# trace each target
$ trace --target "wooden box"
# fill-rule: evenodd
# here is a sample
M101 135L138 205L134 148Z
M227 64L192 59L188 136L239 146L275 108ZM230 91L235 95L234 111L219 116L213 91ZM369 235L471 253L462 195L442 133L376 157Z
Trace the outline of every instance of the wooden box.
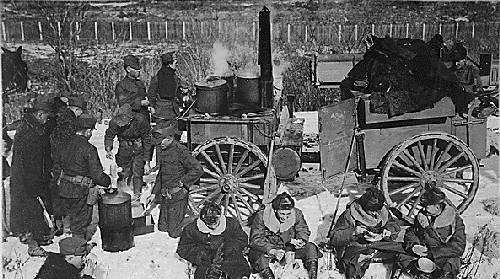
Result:
M154 232L154 221L151 215L144 215L145 208L143 204L141 203L133 203L132 206L132 210L133 226L134 236L142 235Z

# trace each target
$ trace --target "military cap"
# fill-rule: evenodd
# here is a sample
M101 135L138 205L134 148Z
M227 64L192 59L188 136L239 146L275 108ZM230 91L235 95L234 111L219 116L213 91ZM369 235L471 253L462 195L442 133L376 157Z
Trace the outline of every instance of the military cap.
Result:
M439 204L445 201L446 197L446 196L440 189L436 187L432 187L432 188L426 190L422 195L420 202L422 206L432 205Z
M361 206L363 210L368 211L376 211L381 210L385 202L385 198L382 191L377 188L373 187L369 187L371 188L367 188L365 193L359 198L358 202Z
M70 96L68 99L68 105L71 106L77 107L82 109L82 110L86 109L86 103L82 97L76 96Z
M141 67L140 63L139 58L135 57L137 56L132 55L128 55L123 58L124 63L124 67L130 66L132 68L136 70L140 70L141 68Z
M163 64L169 64L173 63L174 59L175 52L171 51L173 52L168 52L162 55L161 56L161 60Z
M84 240L80 238L72 237L69 237L62 239L59 243L60 254L65 255L78 255L76 256L86 255L88 252L87 246L87 242Z
M35 111L42 110L50 113L51 112L53 111L53 106L51 100L52 99L48 96L40 95L36 97L32 104L32 110Z
M163 136L164 137L170 136L173 137L176 133L177 128L172 125L170 125L166 127L159 126L161 127L156 127L153 132L153 133L157 133Z
M273 199L272 204L272 208L275 210L290 210L294 208L295 204L295 203L293 199L288 193L284 192L280 194L279 194Z
M82 114L77 118L75 122L75 126L80 129L94 129L97 122L97 120L93 117L87 114Z

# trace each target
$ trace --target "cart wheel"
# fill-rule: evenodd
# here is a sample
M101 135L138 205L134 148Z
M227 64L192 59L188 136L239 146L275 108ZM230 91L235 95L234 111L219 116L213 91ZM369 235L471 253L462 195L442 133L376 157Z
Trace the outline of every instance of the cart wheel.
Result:
M268 160L266 155L254 144L232 137L224 137L210 140L199 146L193 152L193 156L202 163L205 172L200 181L199 185L194 186L190 191L189 198L189 204L194 213L198 213L203 203L209 200L214 201L223 206L224 214L228 214L236 218L244 225L252 214L260 208L264 192L263 188Z
M472 201L478 188L479 178L479 168L477 159L470 148L461 140L454 136L443 133L433 132L415 136L394 147L388 156L383 167L380 186L389 205L396 208L403 214L403 218L411 222L421 207L419 203L425 187L438 187L446 194L449 201L458 208L458 213L462 213Z

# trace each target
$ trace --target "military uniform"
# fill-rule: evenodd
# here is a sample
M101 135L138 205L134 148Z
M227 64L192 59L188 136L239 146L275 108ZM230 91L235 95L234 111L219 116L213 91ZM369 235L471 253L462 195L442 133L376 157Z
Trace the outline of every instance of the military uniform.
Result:
M152 191L156 198L156 202L161 204L158 225L159 230L168 232L171 237L179 237L182 231L184 217L187 211L189 186L193 185L204 173L200 162L195 159L187 148L176 141L174 139L171 144L165 147L159 146L157 150L157 165L160 169L156 178L155 185ZM174 128L164 128L154 132L157 134L163 131L171 137L175 134Z
M150 120L149 113L147 106L142 106L141 103L142 100L146 100L146 88L144 84L141 80L133 78L128 75L126 75L121 81L116 84L115 91L115 96L119 106L121 107L125 104L129 104L134 112L139 112L144 115L148 122L148 124ZM141 70L141 66L138 58L132 55L128 55L124 57L124 64L125 68L130 67L137 70Z
M151 138L151 131L149 123L142 114L132 112L129 105L124 105L119 110L118 114L110 121L109 126L105 133L105 137L104 141L106 151L111 151L113 148L113 141L116 135L118 137L119 145L118 152L115 157L117 165L124 169L119 174L119 181L125 180L132 177L134 194L140 195L143 183L144 167L146 162L152 157ZM126 121L130 120L130 123L120 123L125 120Z
M95 185L99 185L107 187L111 184L111 180L109 176L103 172L103 168L96 147L89 143L88 139L82 135L74 135L62 150L61 155L57 162L61 169L61 173L58 178L58 192L63 204L64 209L70 218L70 227L73 235L80 238L90 240L91 234L88 227L92 220L92 212L96 199L89 199L89 193L94 194L96 190ZM76 124L79 129L94 129L96 120L90 117L82 115L77 119Z

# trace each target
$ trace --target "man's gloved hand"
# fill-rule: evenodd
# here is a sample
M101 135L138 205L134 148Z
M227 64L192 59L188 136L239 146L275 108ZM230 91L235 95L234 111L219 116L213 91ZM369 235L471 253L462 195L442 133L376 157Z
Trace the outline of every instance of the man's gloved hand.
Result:
M285 251L281 249L271 249L269 252L269 254L273 256L279 261L281 261L285 255Z
M148 100L141 100L141 106L148 106L150 103Z
M145 163L144 168L144 173L145 175L149 175L151 172L151 167L149 161Z
M107 159L111 159L112 160L113 159L113 155L112 150L106 150L106 157Z
M359 235L364 233L368 231L367 230L365 227L361 226L356 226L354 231L354 235Z
M420 245L417 244L412 247L412 251L417 255L422 257L426 257L428 254L428 248L426 246Z
M205 278L208 279L218 279L222 277L223 273L221 269L221 265L217 264L211 264L206 271L206 275Z

